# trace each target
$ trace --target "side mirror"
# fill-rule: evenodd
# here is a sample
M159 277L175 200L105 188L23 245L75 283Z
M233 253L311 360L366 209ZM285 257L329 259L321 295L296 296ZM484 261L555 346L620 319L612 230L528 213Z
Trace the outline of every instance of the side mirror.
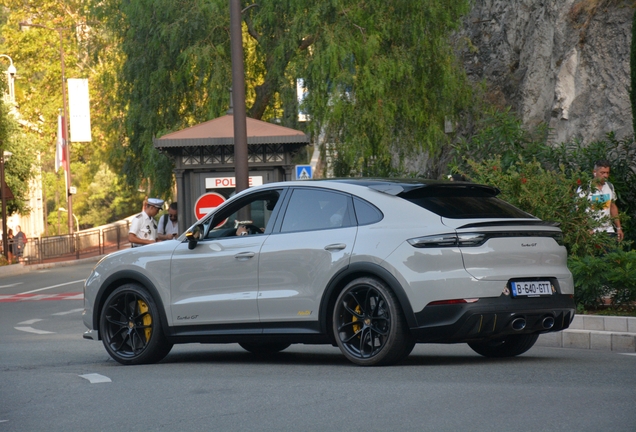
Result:
M188 242L188 248L189 250L193 250L196 246L200 238L203 231L201 226L199 225L195 225L192 230L187 232L186 234L186 238Z

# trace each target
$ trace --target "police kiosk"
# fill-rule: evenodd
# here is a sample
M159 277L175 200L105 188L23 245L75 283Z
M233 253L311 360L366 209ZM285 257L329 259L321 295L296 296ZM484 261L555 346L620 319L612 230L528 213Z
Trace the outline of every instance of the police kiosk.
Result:
M235 193L234 136L233 115L230 114L176 132L170 133L153 140L154 147L170 156L174 162L177 191L179 222L179 232L183 232L197 220L195 206L200 197L211 192L221 195L227 199ZM305 146L309 144L309 138L304 132L262 121L246 117L249 176L249 185L254 186L272 182L293 180L295 176L295 163L305 151Z

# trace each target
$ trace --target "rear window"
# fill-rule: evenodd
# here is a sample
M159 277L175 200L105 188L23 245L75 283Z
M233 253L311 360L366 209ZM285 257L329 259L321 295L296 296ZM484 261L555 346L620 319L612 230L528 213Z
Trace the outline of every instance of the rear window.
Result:
M456 219L485 218L533 218L533 216L494 196L493 189L487 188L482 189L477 186L457 187L449 187L438 186L434 187L423 187L400 194L399 196L442 217Z

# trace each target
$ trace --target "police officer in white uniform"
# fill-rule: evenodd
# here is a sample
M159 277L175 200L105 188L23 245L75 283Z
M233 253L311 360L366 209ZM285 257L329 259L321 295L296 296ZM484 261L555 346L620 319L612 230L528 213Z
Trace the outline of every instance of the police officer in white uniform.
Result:
M155 198L149 198L145 206L143 211L133 218L129 231L128 238L131 243L131 247L136 247L145 245L155 243L157 238L157 225L154 218L162 207L164 203L163 200Z

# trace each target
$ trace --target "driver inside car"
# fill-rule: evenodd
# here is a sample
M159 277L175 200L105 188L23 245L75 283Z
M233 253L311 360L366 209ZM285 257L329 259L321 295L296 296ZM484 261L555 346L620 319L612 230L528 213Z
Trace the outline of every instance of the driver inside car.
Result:
M251 234L259 234L264 232L264 228L259 228L256 231L256 226L254 226L252 221L240 221L236 220L235 223L237 227L236 230L236 236L243 236ZM247 227L252 226L252 231Z

